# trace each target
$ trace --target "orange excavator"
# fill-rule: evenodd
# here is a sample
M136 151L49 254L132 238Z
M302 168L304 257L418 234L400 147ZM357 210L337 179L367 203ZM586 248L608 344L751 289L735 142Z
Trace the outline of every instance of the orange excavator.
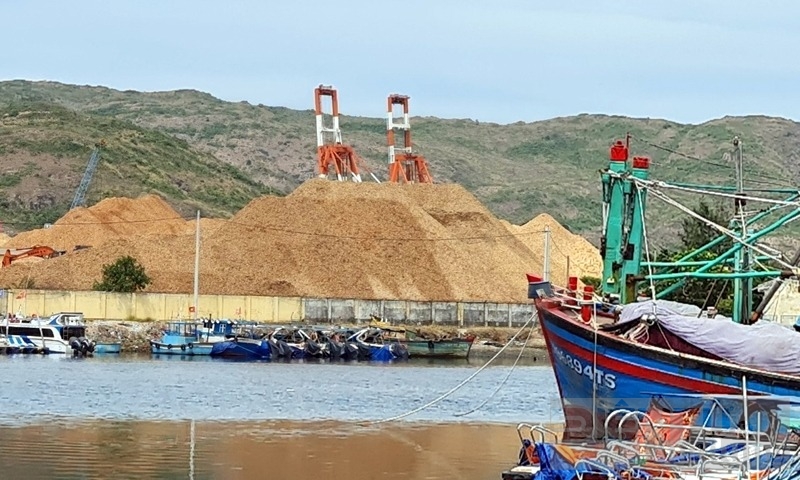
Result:
M65 254L67 251L57 251L50 247L37 245L32 247L12 250L7 249L2 260L2 267L8 267L14 261L28 257L36 257L49 259L55 257Z

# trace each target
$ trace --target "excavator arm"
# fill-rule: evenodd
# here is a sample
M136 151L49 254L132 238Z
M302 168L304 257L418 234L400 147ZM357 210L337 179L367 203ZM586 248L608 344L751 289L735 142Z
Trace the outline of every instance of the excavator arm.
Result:
M3 257L2 264L3 267L8 267L14 261L22 258L33 257L45 258L47 259L62 255L66 253L65 251L57 251L50 247L37 245L37 246L15 250L13 254L11 250L7 249Z

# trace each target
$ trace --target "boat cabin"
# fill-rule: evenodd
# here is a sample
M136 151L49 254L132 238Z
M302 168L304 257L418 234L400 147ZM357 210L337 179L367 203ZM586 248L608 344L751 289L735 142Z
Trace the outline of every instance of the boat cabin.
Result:
M80 338L86 336L86 328L83 319L83 313L79 312L58 312L45 319L36 318L28 319L24 319L19 323L9 323L6 321L4 325L0 325L0 334L5 335L16 335L37 338L58 338L66 340L72 337Z

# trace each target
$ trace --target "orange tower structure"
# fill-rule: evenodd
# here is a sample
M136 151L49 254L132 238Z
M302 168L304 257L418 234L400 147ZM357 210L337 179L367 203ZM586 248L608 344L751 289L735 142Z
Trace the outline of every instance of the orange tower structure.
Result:
M360 160L351 146L343 144L341 130L339 124L339 114L338 97L336 89L332 86L319 85L315 90L315 103L317 146L317 173L320 178L327 178L333 169L339 181L346 180L348 176L355 182L362 182L358 167ZM323 123L322 98L327 96L331 98L332 114L332 126L326 127Z
M412 147L409 113L409 96L394 94L388 96L387 105L388 109L387 116L387 137L389 172L389 181L393 183L432 183L432 178L428 169L427 163L423 156L414 154ZM397 148L395 144L395 129L403 129L403 147ZM402 105L403 115L400 121L394 115L395 105Z

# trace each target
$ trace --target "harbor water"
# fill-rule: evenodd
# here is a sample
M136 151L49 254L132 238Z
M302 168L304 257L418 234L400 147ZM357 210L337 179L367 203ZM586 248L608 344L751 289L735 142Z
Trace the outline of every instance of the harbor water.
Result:
M398 421L380 422L422 406L450 390L474 373L483 362L445 361L414 361L388 364L304 362L230 362L205 358L106 356L85 359L34 355L0 357L0 478L171 478L209 479L312 478L370 479L375 478L454 478L471 479L498 478L499 472L515 461L519 442L513 425L520 422L560 423L563 418L551 369L547 364L490 366L465 385L435 405ZM483 407L465 416L470 411L488 399Z

